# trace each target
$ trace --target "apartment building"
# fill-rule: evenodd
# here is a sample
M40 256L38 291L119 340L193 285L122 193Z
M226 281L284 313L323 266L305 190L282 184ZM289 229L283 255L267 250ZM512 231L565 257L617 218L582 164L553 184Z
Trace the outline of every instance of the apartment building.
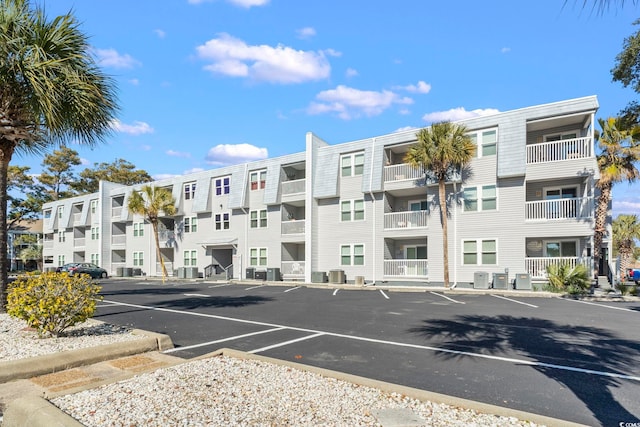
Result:
M152 183L170 190L175 198L178 213L160 219L160 255L171 274L189 277L269 278L310 282L322 281L325 274L333 281L399 284L443 284L442 232L437 185L427 180L425 173L406 164L403 156L416 141L416 129L332 145L312 133L307 133L305 152L199 172ZM547 264L561 262L590 264L593 240L595 184L599 176L594 150L594 124L598 104L596 96L591 96L519 109L462 121L479 149L469 168L446 186L449 209L449 266L452 279L459 287L477 285L483 277L497 274L510 282L520 274L543 281ZM126 208L129 196L141 187L102 182L98 193L47 203L44 207L44 261L50 267L70 262L95 262L115 275L162 275L151 226ZM610 241L606 240L600 274L608 275Z

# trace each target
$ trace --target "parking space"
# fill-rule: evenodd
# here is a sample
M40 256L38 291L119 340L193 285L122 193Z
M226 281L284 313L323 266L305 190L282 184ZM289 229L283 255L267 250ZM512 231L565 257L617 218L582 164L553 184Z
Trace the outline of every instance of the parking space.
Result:
M640 334L637 327L640 316L640 303L614 303L506 295L457 294L434 291L398 292L376 289L355 290L288 286L232 285L197 282L186 283L106 281L97 319L170 334L176 346L175 355L190 358L226 347L347 372L439 392L563 418L591 425L616 420L618 415L640 416L639 410L621 405L625 400L640 394L640 358Z

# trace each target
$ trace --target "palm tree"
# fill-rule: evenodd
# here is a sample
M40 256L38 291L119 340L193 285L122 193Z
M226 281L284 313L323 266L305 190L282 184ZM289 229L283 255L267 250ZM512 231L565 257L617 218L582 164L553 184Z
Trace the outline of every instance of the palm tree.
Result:
M444 286L449 288L448 238L446 189L445 184L456 174L461 173L462 169L469 164L475 153L476 147L472 140L467 134L466 126L445 121L433 124L430 128L421 129L417 134L418 142L411 147L405 157L405 161L414 167L423 170L428 178L432 178L438 182L439 194L440 217L442 226L443 238Z
M29 0L0 0L0 312L5 312L7 283L7 176L10 162L14 153L39 153L52 146L74 140L81 144L94 145L109 135L117 106L114 81L100 71L91 55L87 37L80 31L78 22L71 13L48 20L41 7L31 8Z
M171 216L176 213L175 200L172 194L168 189L156 187L152 185L144 185L139 192L133 192L129 198L127 207L130 213L141 215L152 225L157 251L157 256L160 261L161 265L164 283L167 273L160 249L158 230L159 216Z
M621 214L613 221L612 226L613 242L614 250L620 257L620 278L625 277L626 272L634 260L634 254L636 247L636 239L640 239L640 224L637 215L627 215Z
M600 152L597 156L597 162L600 173L600 177L596 185L601 192L597 202L595 214L593 255L594 267L594 277L598 275L601 256L601 246L606 230L606 222L614 184L625 181L632 182L640 177L640 173L635 164L640 158L640 146L636 144L640 135L640 127L636 126L626 127L621 118L608 118L607 120L597 119L602 131L595 134Z

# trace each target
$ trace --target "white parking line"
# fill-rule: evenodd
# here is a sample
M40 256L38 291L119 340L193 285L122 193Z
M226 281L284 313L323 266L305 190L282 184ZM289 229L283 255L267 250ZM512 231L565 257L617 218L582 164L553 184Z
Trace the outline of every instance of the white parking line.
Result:
M334 296L338 293L339 289L335 289L332 295Z
M166 354L200 347L208 346L222 342L231 341L243 338L263 334L278 331L286 329L285 327L278 327L271 329L235 336L217 340L188 346L174 348L166 350L162 352Z
M539 308L538 306L527 303L526 303L512 299L498 295L494 295L492 294L491 296L505 300L517 303L523 305L528 306L534 308Z
M335 333L263 322L228 317L181 310L172 309L126 303L114 301L103 301L105 302L118 304L118 305L163 312L200 317L217 319L255 325L268 326L274 328L282 328L295 331L300 331L314 334L288 343L295 342L316 337L322 335L379 344L445 353L498 361L503 361L517 365L536 366L595 375L600 376L640 381L640 376L637 376L601 371L579 368L571 366L545 363L523 359L510 358L479 353L474 353L421 345L389 341L377 339ZM261 351L267 351L263 349L254 350L254 352ZM287 345L283 343L278 346Z
M465 302L458 301L444 295L431 291L430 293L434 295L436 295L446 299L452 302L460 304L465 304Z
M199 297L203 297L207 298L212 296L210 295L200 294L192 293L185 293L184 296Z
M214 288L230 286L230 284L226 283L227 284L223 284L208 286L208 288Z
M563 300L575 302L584 304L597 306L599 307L617 310L626 311L637 313L640 313L638 311L622 307L616 307L610 306L603 304L601 304L590 302L578 300L568 299L563 299Z
M253 354L263 352L271 349L280 347L294 343L314 338L324 335L323 333L317 333L311 335L288 341L257 349L248 352L248 353Z
M259 285L257 286L256 286L245 289L245 291L250 290L256 289L259 288L266 286L267 285Z
M380 293L385 297L383 298L389 299L389 297L381 288Z
M298 289L302 288L299 286L295 286L297 287L290 288L284 291L285 293L288 292Z

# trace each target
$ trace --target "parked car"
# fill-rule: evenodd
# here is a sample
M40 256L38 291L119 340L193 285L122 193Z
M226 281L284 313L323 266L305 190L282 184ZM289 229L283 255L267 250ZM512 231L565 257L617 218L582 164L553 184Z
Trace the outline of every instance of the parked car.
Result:
M68 263L66 264L65 264L56 268L56 272L70 272L72 268L76 268L74 267L79 263Z
M629 268L627 272L627 279L636 283L636 284L640 284L640 269L634 268Z
M64 272L68 272L69 275L82 274L87 274L94 278L107 278L108 274L106 270L94 264L90 263L69 263L60 267L55 271Z

